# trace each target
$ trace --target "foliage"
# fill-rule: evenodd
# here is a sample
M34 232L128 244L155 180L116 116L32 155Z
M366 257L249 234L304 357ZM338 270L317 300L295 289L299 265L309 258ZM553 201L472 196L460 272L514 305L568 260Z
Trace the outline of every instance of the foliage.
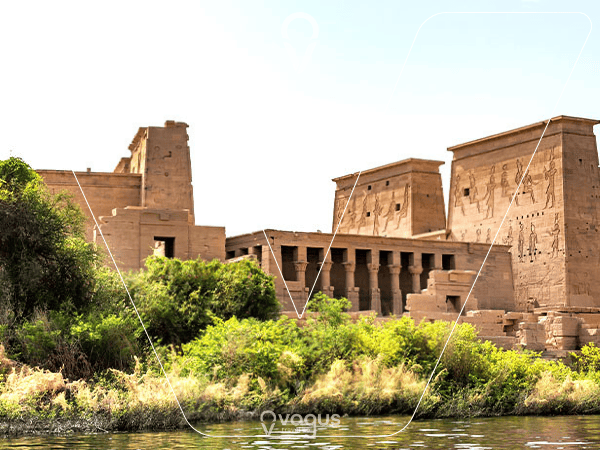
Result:
M580 371L590 373L596 374L597 372L600 377L600 348L596 347L594 343L591 342L581 348L581 352L579 354L575 353L572 353L571 356L574 360L576 366Z
M243 318L254 317L260 320L267 320L277 317L280 307L275 294L273 277L265 274L255 262L247 260L226 264L217 261L205 262L199 259L184 261L159 257L150 257L146 262L147 270L130 279L130 290L146 327L151 336L160 339L162 343L179 345L188 342L217 318L226 320L233 317Z
M58 309L64 306L78 308L88 305L93 289L93 273L99 256L93 245L84 240L84 215L70 197L64 193L53 195L48 193L39 176L28 165L18 158L11 158L0 163L0 302L2 311L13 310L14 314L10 319L15 320L32 315L35 309Z

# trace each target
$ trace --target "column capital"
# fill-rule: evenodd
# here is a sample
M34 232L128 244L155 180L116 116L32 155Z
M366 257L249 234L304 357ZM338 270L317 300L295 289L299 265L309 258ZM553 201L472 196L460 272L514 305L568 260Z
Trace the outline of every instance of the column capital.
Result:
M322 271L330 271L333 264L333 262L329 260L326 260L319 263L321 265Z
M402 267L400 264L390 264L387 266L390 274L395 275L399 275L401 271Z
M412 265L408 267L409 271L412 275L419 275L423 272L423 268L420 266L416 266Z
M296 261L292 264L294 264L295 270L299 272L303 272L306 270L308 263L309 262L303 261Z
M348 272L353 272L355 271L356 263L351 261L350 262L346 262L342 263L347 273Z
M371 263L367 265L368 267L369 272L378 272L379 268L380 268L380 264L372 263Z

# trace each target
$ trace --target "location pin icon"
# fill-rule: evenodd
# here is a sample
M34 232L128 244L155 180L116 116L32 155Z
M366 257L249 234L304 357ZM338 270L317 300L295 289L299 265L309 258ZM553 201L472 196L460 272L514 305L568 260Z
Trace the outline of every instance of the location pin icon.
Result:
M300 72L304 70L311 58L311 56L317 44L317 40L319 32L319 28L317 22L311 15L301 12L297 12L288 16L282 23L281 31L285 46L293 66L296 71ZM308 21L312 27L312 35L309 43L301 59L300 59L296 50L292 45L289 38L288 28L291 22L297 19L303 19Z

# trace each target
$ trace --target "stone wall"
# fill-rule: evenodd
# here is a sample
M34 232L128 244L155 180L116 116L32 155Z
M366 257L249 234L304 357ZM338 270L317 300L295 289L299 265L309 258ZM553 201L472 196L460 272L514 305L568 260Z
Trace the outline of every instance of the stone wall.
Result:
M514 199L496 242L511 246L512 262L517 311L531 311L537 307L584 306L600 305L600 286L591 282L600 276L598 260L600 252L600 237L596 230L599 208L597 199L600 183L595 139L592 128L597 121L560 116L551 120L528 170L527 166L546 126L543 122L450 148L454 153L452 168L448 224L451 240L491 243L521 179L523 182Z
M441 179L438 167L444 162L411 158L395 163L361 172L360 177L356 173L333 179L337 185L335 196L333 226L334 233L340 223L338 232L345 234L355 234L373 236L406 237L445 229L445 212ZM347 203L355 183L357 183L349 203ZM339 223L345 208L342 222Z

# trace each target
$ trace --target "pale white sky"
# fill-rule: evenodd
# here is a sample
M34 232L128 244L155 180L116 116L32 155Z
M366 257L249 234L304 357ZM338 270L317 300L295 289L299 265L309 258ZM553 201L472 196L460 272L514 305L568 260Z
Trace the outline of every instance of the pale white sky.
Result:
M448 11L579 11L587 14L597 29L600 24L600 7L593 1L488 1L427 2L424 6L411 2L228 1L118 2L7 2L0 4L0 159L19 155L34 168L112 171L140 126L159 126L170 119L189 123L197 224L226 226L228 236L268 228L304 231L331 230L334 185L331 178L410 157L446 160L443 170L446 192L451 159L450 146L563 114L600 119L600 36L593 30L556 110L555 105L590 30L590 20L580 14L442 14L422 23L433 14ZM310 22L300 18L289 23L287 40L281 34L285 18L298 11L312 16L319 28L315 40ZM302 58L308 45L315 48L302 71L295 68L289 47ZM420 26L420 30L400 79L399 74Z

